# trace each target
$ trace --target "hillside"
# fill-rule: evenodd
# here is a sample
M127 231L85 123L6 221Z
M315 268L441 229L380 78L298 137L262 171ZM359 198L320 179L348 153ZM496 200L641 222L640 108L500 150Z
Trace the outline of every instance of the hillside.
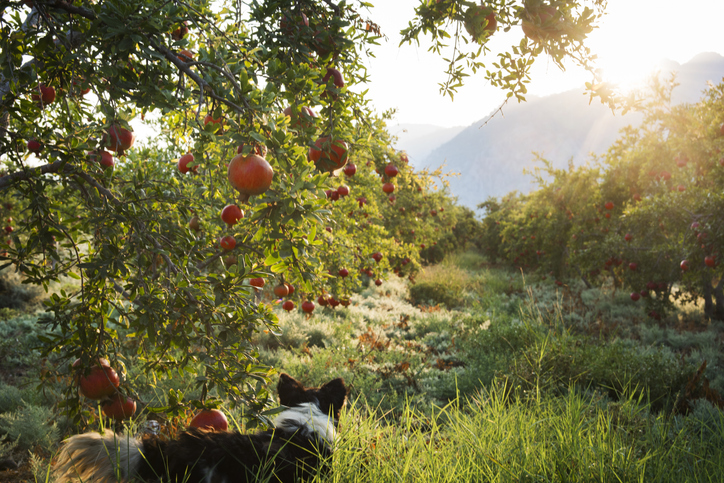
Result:
M447 170L461 173L460 177L451 179L451 192L458 197L460 203L473 208L490 196L501 196L513 190L527 192L534 188L531 177L522 173L525 168L534 168L535 151L559 167L565 167L571 160L576 166L585 163L591 153L601 154L616 138L620 129L628 125L637 125L642 119L639 114L616 115L596 101L590 104L582 89L569 91L541 98L529 98L525 104L513 104L506 107L503 115L496 115L486 126L482 126L487 116L469 126L448 141L438 146L421 162L415 162L416 167L436 167L445 162ZM713 53L702 53L683 65L669 61L662 64L662 72L675 71L680 85L674 92L673 102L694 102L699 99L708 81L719 81L724 75L724 57ZM434 136L443 133L441 129L427 133L424 139L428 147ZM403 139L397 144L412 151L407 143L413 139Z
M411 164L417 168L422 167L422 164L434 149L449 141L454 138L466 128L465 126L457 126L448 128L427 124L417 124L410 123L406 124L398 124L387 127L390 134L397 137L396 147L407 152Z

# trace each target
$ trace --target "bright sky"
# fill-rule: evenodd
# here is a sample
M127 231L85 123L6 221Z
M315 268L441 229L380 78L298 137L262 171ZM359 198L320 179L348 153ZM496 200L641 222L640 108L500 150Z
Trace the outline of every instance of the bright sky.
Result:
M370 85L369 94L378 111L397 107L396 122L431 124L448 127L461 125L466 126L484 117L500 105L505 98L504 93L488 85L482 74L468 77L465 86L458 91L453 102L440 94L438 84L444 80L445 62L427 51L429 39L421 39L420 47L406 44L398 48L400 38L399 31L406 26L420 0L371 0L375 5L368 16L380 25L390 40L375 50L376 58L369 60ZM724 14L724 0L608 0L607 14L599 28L591 35L589 46L599 57L599 65L613 81L621 83L643 79L664 58L683 64L700 52L716 52L724 56L724 31L721 25ZM584 83L591 80L589 74L572 66L564 73L541 55L534 66L529 94L541 96L580 87L582 91ZM506 33L499 30L491 40L491 55L485 59L486 64L495 60L495 54L519 42L523 34L519 26Z

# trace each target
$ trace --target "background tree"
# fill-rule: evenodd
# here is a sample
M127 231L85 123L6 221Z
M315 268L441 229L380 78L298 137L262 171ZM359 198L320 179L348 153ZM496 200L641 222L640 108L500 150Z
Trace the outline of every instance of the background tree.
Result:
M558 284L569 278L580 278L589 286L611 283L615 289L629 289L632 300L646 303L650 317L660 319L676 300L696 302L703 298L705 315L723 321L724 281L721 262L724 238L720 221L724 212L722 189L724 182L724 84L710 87L702 101L694 105L671 106L671 91L676 85L673 79L662 81L654 79L648 99L639 106L646 118L639 128L627 128L605 155L590 165L556 171L546 160L537 172L539 189L525 196L508 195L500 202L494 199L480 205L488 211L483 225L488 229L482 243L487 253L502 254L508 262L527 270L538 270L543 276L554 275Z

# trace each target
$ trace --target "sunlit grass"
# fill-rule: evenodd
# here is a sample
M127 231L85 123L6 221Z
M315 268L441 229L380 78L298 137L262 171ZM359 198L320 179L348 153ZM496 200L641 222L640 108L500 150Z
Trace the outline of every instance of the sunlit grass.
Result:
M342 420L341 438L329 474L314 481L335 482L455 482L484 481L498 482L541 481L560 482L655 481L659 482L718 481L724 471L724 418L720 411L715 419L682 421L668 419L664 416L650 416L645 405L633 398L620 401L612 411L599 393L585 394L573 389L564 396L511 401L505 388L497 386L466 401L456 400L443 407L437 407L424 415L406 406L399 421L388 425L380 412L353 405Z

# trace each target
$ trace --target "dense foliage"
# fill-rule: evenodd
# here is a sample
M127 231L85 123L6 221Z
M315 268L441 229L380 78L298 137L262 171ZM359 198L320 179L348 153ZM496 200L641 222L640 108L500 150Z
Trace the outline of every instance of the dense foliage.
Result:
M380 36L378 27L359 13L364 4L277 1L223 6L204 1L160 4L147 1L80 3L50 0L14 3L3 10L0 83L2 130L0 140L2 214L6 222L0 257L29 283L53 292L45 304L48 333L40 338L44 356L53 356L46 377L73 375L76 382L112 366L119 374L120 392L133 395L137 389L128 384L126 363L132 360L146 373L161 376L180 369L196 371L202 399L194 404L219 404L207 397L210 390L258 413L272 402L265 386L274 370L259 362L252 335L265 330L276 333L277 316L270 305L258 302L261 286L285 299L283 309L313 311L313 302L338 306L367 283L384 284L390 275L413 279L421 263L420 250L432 249L458 226L467 232L472 218L449 198L442 172L415 172L392 146L382 117L373 112L359 85L367 79L362 59ZM81 421L81 398L73 382L67 385L67 410ZM180 402L175 394L158 410L175 411ZM444 252L465 245L447 236Z
M672 81L652 83L652 96L641 107L646 117L640 128L627 128L604 156L590 165L556 171L546 160L537 174L539 189L526 196L513 193L500 200L490 199L479 206L485 209L484 234L480 244L492 258L505 260L527 271L535 271L561 286L568 279L580 277L588 286L613 282L614 286L630 291L631 299L647 305L651 317L658 320L671 308L674 300L697 303L702 297L706 315L724 321L724 269L722 263L724 241L724 84L710 87L702 101L695 105L670 105Z

